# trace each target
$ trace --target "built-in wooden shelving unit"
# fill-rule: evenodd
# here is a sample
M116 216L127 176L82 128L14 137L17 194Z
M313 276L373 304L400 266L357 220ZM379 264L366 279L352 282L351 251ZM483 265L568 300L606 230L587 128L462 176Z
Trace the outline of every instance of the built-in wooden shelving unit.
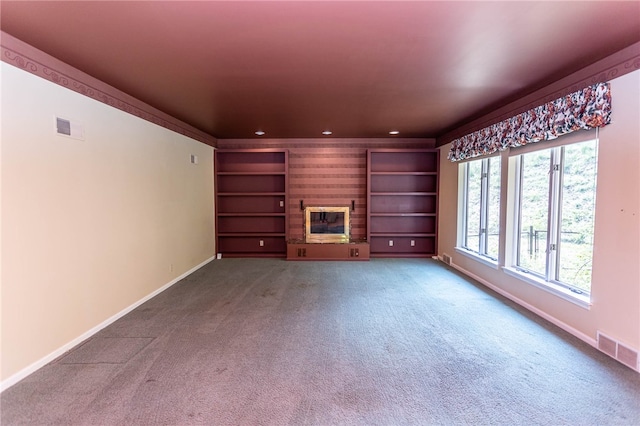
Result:
M438 171L439 161L439 150L418 150L376 149L368 151L367 172L368 183L367 192L368 205L367 220L367 232L371 257L427 257L435 255L437 250Z
M264 150L255 149L251 150L219 150L215 151L216 201L216 220L217 252L226 257L285 257L287 252L288 208L287 194L288 190L288 154L286 150L274 149Z

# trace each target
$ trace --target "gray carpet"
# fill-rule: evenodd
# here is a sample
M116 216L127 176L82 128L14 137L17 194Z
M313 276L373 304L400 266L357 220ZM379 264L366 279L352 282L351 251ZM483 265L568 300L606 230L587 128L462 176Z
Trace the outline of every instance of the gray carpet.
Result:
M367 262L292 262L270 259L222 259L209 264L2 394L1 424L128 425L166 424L253 425L338 425L467 424L585 425L640 424L640 376L580 341L434 261L417 259L378 259Z

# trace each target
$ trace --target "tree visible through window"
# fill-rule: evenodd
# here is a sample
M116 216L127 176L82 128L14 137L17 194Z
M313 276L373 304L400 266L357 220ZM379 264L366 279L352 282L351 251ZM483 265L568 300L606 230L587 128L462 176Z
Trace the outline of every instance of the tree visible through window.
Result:
M463 207L464 229L462 245L466 249L494 260L498 260L500 230L499 226L500 210L500 157L494 157L467 162L461 165L464 169L465 180L464 185L464 202Z
M591 264L593 252L593 239L597 166L597 141L594 140L525 154L518 156L519 185L518 196L518 242L515 255L517 267L521 270L538 276L549 282L562 285L575 292L589 294L591 285Z

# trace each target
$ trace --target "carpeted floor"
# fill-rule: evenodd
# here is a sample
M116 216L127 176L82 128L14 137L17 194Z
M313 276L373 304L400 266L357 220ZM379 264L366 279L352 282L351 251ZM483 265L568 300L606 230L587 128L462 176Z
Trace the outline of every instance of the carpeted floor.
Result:
M214 261L11 388L1 395L1 425L28 424L100 425L193 424L224 425L394 425L413 424L640 425L640 375L435 261L416 259L376 259L369 262L291 262L269 259L226 259Z

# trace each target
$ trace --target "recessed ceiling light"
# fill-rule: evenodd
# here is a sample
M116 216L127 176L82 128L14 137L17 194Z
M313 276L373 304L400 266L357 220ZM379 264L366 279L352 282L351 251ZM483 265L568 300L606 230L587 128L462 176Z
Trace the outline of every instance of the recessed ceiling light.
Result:
M321 133L324 135L331 135L332 133L331 131L327 130L326 130Z
M265 134L265 132L260 130L258 131L256 131L255 134L259 136L261 136Z
M398 135L400 132L397 130L393 130L388 133L391 135Z

